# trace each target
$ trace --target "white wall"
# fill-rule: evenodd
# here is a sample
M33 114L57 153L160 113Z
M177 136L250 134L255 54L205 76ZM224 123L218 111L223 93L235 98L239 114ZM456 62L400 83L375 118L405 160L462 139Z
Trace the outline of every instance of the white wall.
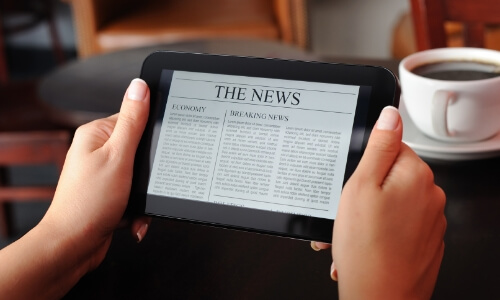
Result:
M310 0L310 11L311 43L313 51L319 54L348 57L390 58L391 37L393 28L401 14L409 10L409 0Z

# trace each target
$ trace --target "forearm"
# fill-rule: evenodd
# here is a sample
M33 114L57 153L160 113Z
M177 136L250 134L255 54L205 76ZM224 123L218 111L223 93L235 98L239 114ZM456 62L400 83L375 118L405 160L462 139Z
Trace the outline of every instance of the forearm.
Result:
M76 244L75 239L64 234L49 224L41 222L23 237L0 251L0 299L58 299L68 292L89 269L91 264L89 260L88 249Z
M361 300L365 299L370 300L397 300L401 299L408 300L420 300L429 299L429 297L422 295L422 292L418 290L405 289L408 284L407 282L399 282L393 279L385 280L379 277L384 277L381 271L377 270L377 271L369 272L372 274L360 274L361 277L344 280L342 280L347 278L340 276L339 279L339 299L346 300Z
M135 153L147 121L149 109L149 90L144 80L134 79L125 94L120 113L82 126L76 131L71 148L68 152L56 193L49 209L41 222L22 238L0 251L0 299L51 299L60 298L70 290L84 274L98 266L104 258L111 242L113 232L119 224L127 205L129 197ZM148 220L137 220L131 226L139 240L146 233Z

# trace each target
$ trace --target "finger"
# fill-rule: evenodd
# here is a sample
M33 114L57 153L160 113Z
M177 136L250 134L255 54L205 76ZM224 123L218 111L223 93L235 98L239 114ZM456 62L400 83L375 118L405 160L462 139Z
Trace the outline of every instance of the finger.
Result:
M149 110L149 89L146 83L141 79L133 79L126 92L123 100L115 127L108 143L109 145L117 148L123 154L127 157L133 157L142 135L147 121Z
M402 122L398 110L392 106L388 106L383 109L375 126L371 134L363 156L355 172L356 176L363 176L373 181L378 185L382 185L385 179L400 151L402 136Z
M119 114L117 113L115 114L114 114L110 116L109 116L105 119L107 120L111 123L116 124L117 120L118 120ZM114 129L114 126L113 127ZM112 131L111 132L112 134Z
M331 246L330 244L321 242L311 241L311 248L316 251L318 251L330 248Z
M332 262L330 270L330 276L334 281L338 281L338 277L337 270L335 266L334 262Z
M149 228L149 226L151 222L151 217L142 216L144 217L139 217L133 220L131 226L131 233L138 243L142 241L146 234Z
M76 130L72 143L72 148L78 151L87 153L95 150L103 146L109 138L112 132L116 122L116 120L111 117L107 117L109 118L95 120L81 126Z

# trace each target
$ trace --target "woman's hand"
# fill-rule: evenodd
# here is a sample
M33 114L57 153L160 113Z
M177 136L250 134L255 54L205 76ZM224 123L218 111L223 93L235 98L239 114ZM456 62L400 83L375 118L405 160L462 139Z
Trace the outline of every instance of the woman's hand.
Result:
M139 79L134 79L125 94L119 114L115 115L86 124L77 129L73 142L69 150L53 202L42 222L51 224L59 227L64 226L65 230L75 239L85 243L93 253L91 268L95 267L102 261L110 243L112 234L119 224L127 206L131 185L135 153L147 121L149 109L149 90L145 82ZM143 238L147 230L149 219L143 218L133 221L132 230L138 241Z
M77 130L74 139L67 156L54 198L46 214L37 226L20 239L0 251L0 264L2 268L0 275L0 299L52 299L61 298L81 277L101 263L109 247L113 231L118 227L128 202L131 185L135 153L148 118L149 106L149 89L144 81L137 79L132 81L125 95L119 114L84 125ZM149 222L149 218L140 218L132 223L132 231L139 241L145 236Z
M382 113L373 131L362 159L356 170L344 187L334 225L332 244L332 255L335 262L332 266L332 278L339 280L339 291L342 299L429 299L432 294L439 270L444 250L443 239L446 227L446 220L444 215L445 195L441 188L435 185L432 170L408 146L401 142L402 136L402 123L398 111L393 108L386 108ZM312 242L313 248L320 249L328 248L328 244Z

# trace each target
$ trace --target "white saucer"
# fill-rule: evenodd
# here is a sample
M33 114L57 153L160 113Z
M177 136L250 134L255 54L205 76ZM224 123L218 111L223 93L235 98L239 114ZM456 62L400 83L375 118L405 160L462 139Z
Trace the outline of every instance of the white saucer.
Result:
M403 99L401 99L399 109L403 122L404 129L403 132L403 141L414 150L417 154L423 158L428 158L453 161L472 160L488 158L498 156L500 156L500 133L493 137L483 141L468 143L447 143L436 140L426 136L418 129L416 127L410 118L405 108Z

